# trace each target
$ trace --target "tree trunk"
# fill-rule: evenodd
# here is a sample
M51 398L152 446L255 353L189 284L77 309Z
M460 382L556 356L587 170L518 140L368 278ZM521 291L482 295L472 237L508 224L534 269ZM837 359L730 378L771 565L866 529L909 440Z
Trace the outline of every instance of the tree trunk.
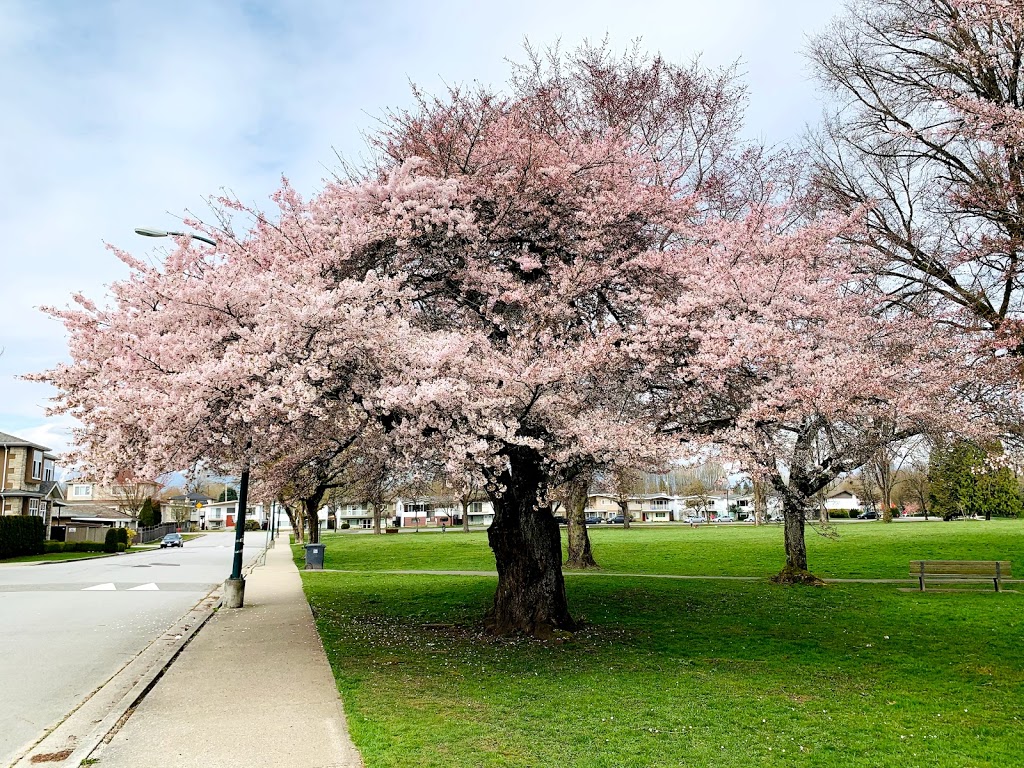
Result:
M284 509L295 538L296 544L305 544L305 539L304 524L301 515L297 515L291 506L280 501L281 505Z
M755 526L759 526L765 523L767 516L767 489L765 484L762 480L755 479L753 482L753 502Z
M822 581L808 571L808 566L805 536L805 515L810 506L810 500L797 490L788 489L783 495L784 538L786 557L786 564L783 570L772 579L777 583L799 583L821 585Z
M493 605L484 622L491 633L501 635L521 633L548 640L560 630L573 631L577 627L568 610L563 578L560 534L549 505L539 502L544 478L538 455L524 446L509 446L505 452L510 464L504 471L489 473L488 492L496 510L494 520L488 530L488 539L496 560L498 583Z
M373 528L374 534L379 535L382 533L381 528L381 522L382 512L381 505L372 502L371 506L373 518Z
M617 500L620 511L623 516L623 528L628 530L630 522L630 515L628 507L628 499L626 500Z
M585 474L570 484L567 502L567 521L568 556L566 566L570 568L598 568L597 564L593 557L588 532L585 521L585 510L589 492L590 478L589 474Z
M462 514L462 531L468 533L469 531L469 510L470 502L468 498L464 498L461 500Z
M320 542L319 510L319 497L303 499L303 505L305 512L309 527L309 544L316 544Z

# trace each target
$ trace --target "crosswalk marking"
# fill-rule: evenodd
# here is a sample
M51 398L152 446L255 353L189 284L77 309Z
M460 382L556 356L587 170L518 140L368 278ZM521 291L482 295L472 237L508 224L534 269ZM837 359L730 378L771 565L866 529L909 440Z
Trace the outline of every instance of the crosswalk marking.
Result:
M156 591L160 588L154 583L144 584L131 588L127 591Z
M84 588L82 591L114 591L117 589L113 583L104 583L93 586Z

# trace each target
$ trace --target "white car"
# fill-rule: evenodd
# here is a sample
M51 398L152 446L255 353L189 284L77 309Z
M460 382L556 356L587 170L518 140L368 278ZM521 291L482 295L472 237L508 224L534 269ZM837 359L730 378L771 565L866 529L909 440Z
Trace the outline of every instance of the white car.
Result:
M717 516L715 521L724 523L727 522L736 522L736 518L732 515L727 513Z

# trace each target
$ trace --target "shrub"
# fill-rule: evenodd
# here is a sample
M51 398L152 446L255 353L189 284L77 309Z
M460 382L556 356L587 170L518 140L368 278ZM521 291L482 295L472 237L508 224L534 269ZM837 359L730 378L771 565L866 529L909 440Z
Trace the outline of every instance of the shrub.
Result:
M258 531L262 529L259 522L255 520L246 520L244 530L248 532L251 531Z
M845 509L835 509L829 511L829 517L835 519L843 519L851 517L851 510Z
M48 554L53 553L65 552L65 543L60 541L46 541L44 544L44 553Z
M129 541L128 532L128 528L117 528L115 530L117 534L117 539L118 543L122 543L127 547Z
M126 544L122 542L118 542L117 545L117 551L120 552L125 552L127 549L127 544Z
M350 523L346 521L340 524L340 528L344 530L346 530L350 528Z
M37 516L1 516L0 521L0 559L28 555L35 555L44 553L46 529L43 519Z
M64 551L71 552L102 552L106 551L104 543L96 542L66 542Z
M117 550L117 546L119 542L119 538L118 529L114 528L111 528L106 531L103 551L110 553L115 553Z

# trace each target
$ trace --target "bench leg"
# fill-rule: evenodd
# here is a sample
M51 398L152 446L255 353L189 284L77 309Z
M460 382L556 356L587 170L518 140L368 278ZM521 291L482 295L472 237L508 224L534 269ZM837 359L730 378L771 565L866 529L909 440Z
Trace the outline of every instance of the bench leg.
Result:
M924 577L920 575L919 580L919 591L925 592L925 588Z
M998 577L994 579L995 592L1001 592L1001 587L1000 580Z

